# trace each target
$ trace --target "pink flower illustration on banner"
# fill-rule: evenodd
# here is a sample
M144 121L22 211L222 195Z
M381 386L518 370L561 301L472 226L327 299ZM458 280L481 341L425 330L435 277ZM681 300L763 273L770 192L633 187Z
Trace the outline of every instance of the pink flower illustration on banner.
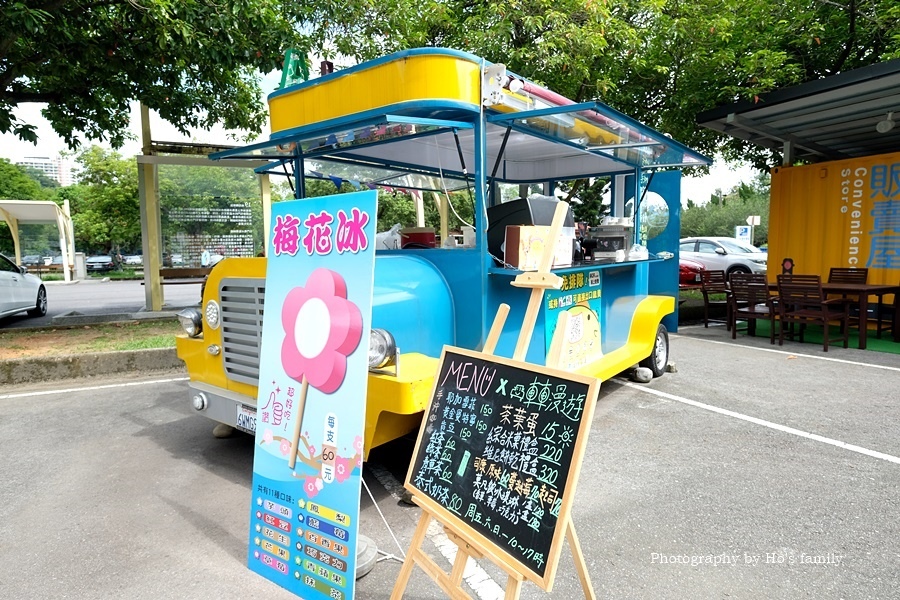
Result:
M354 448L357 454L362 454L363 450L363 440L362 436L356 436L353 443Z
M304 481L303 488L308 498L314 498L322 488L321 480L315 477L311 476L307 476Z
M280 443L280 452L285 456L289 455L291 448L291 442L286 439L282 439Z
M363 326L361 312L355 304L347 299L347 286L340 274L325 268L318 268L311 274L304 287L296 287L287 294L282 309L282 323L286 335L282 347L282 362L287 375L300 382L304 375L310 385L325 393L332 393L341 386L346 372L347 356L355 350L360 341Z
M336 479L340 484L348 479L353 469L353 465L351 463L351 459L338 456L335 461L335 471Z
M273 441L274 437L272 431L268 429L266 429L263 433L263 443L269 443Z

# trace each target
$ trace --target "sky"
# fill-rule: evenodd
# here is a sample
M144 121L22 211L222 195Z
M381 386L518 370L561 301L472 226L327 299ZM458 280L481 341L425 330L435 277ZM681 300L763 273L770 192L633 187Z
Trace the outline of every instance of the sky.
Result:
M26 157L42 157L55 158L67 147L41 115L38 105L25 105L16 112L18 117L37 126L38 146L20 140L11 134L0 135L0 157L16 162ZM743 182L750 183L756 173L748 164L730 164L716 158L708 175L700 177L684 177L682 181L682 204L686 205L689 198L698 204L706 203L718 188L726 192ZM241 143L228 138L228 133L223 128L207 132L198 131L191 137L186 137L151 111L151 131L154 141L215 143L241 145ZM140 113L137 103L133 103L131 115L131 129L135 138L118 151L125 157L137 155L141 153L140 132Z

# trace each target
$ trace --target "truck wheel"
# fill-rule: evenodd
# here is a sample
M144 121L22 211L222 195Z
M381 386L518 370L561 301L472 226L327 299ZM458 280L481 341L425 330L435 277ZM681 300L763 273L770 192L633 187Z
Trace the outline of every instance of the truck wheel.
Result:
M664 374L668 363L669 349L669 341L666 327L661 324L658 327L653 349L651 353L647 358L640 362L640 366L645 367L651 370L654 377L659 377Z

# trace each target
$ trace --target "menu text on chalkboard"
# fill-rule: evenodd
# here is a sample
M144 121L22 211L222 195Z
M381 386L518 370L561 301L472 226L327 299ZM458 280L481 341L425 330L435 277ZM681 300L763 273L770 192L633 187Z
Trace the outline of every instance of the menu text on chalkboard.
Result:
M405 486L438 516L474 532L473 537L489 550L504 554L506 563L522 568L520 573L547 588L551 585L594 407L599 382L593 378L448 346L443 353L430 404L424 419Z

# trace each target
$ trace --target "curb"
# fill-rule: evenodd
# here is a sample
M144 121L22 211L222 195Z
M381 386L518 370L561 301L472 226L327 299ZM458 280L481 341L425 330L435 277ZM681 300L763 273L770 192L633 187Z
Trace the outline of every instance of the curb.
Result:
M75 311L71 311L51 318L51 326L56 327L61 327L90 324L129 321L149 321L171 319L176 319L177 311L147 311L112 313L92 314L86 314Z
M79 378L91 376L180 369L184 369L184 364L176 355L175 347L169 348L114 352L91 353L33 358L15 359L0 361L0 385L9 385Z

